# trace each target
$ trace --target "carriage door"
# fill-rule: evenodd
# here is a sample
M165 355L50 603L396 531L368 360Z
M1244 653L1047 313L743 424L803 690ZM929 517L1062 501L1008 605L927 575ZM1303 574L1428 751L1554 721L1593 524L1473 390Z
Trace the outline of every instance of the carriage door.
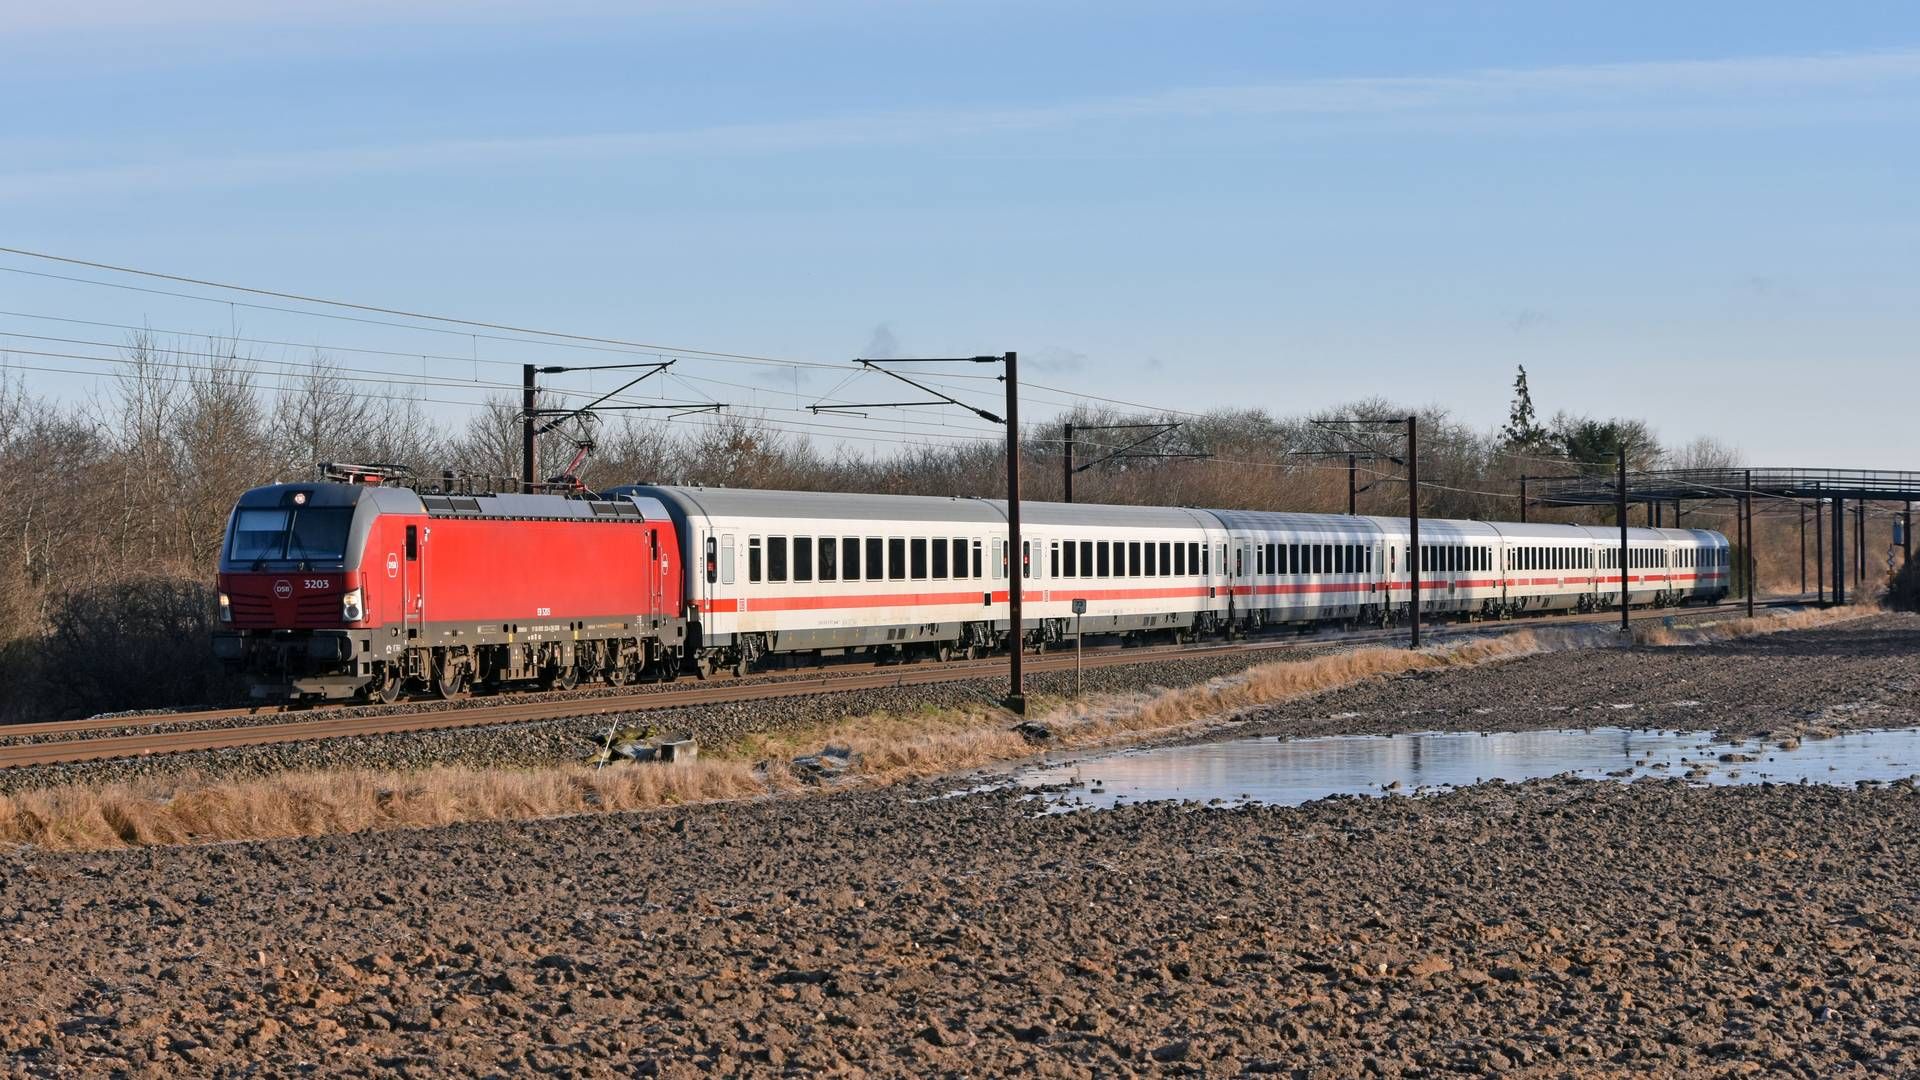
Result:
M403 637L410 641L420 636L425 614L424 609L425 589L420 526L408 523L405 527L404 546L400 567L401 591L403 602L402 621Z
M647 573L648 617L652 627L657 628L662 614L663 594L663 568L659 543L659 531L657 527L643 526L647 536L648 569Z

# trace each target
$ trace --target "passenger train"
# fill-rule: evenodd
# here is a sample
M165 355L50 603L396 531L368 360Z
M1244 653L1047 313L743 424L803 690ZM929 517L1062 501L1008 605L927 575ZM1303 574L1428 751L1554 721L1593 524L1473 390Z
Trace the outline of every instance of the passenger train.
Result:
M215 654L253 679L256 697L298 700L374 696L388 701L413 688L446 695L533 680L548 686L734 671L850 653L883 659L977 657L1010 645L1009 592L1016 575L1023 590L1022 645L1042 649L1080 631L1177 640L1328 623L1392 625L1407 619L1413 558L1419 559L1422 615L1483 618L1594 609L1619 602L1619 530L1578 526L1422 519L1417 554L1405 518L1023 502L1021 550L1009 552L1006 505L1000 500L641 485L617 487L593 497L419 493L371 471L348 483L279 484L246 492L231 515L219 573L222 626ZM1725 536L1706 530L1630 529L1626 581L1633 606L1720 600L1729 590L1730 554Z

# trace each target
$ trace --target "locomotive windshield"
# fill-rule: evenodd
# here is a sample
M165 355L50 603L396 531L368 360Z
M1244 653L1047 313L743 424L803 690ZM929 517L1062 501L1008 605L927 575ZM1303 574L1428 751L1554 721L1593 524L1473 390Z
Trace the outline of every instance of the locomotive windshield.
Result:
M229 540L228 560L239 565L271 561L318 562L344 561L353 511L351 507L277 507L255 509L243 508L237 511Z

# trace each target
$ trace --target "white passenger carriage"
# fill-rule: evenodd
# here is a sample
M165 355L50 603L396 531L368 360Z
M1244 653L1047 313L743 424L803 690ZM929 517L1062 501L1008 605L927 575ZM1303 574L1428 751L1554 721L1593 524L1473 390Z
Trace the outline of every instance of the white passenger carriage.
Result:
M677 525L685 550L689 657L702 672L726 665L743 672L766 657L868 653L882 656L980 654L1008 643L1011 574L1024 582L1023 642L1040 647L1074 632L1172 637L1328 622L1390 624L1406 619L1413 565L1420 567L1422 613L1483 618L1591 609L1617 603L1621 579L1618 531L1574 525L1422 520L1417 552L1405 518L1025 502L1021 551L1008 552L1006 505L997 500L633 485L608 494L658 500ZM1725 536L1706 530L1632 529L1626 577L1633 605L1664 605L1724 597L1729 559Z
M1383 536L1375 518L1224 510L1209 513L1227 530L1231 558L1232 604L1229 611L1233 620L1254 629L1273 624L1363 620L1378 617L1387 603L1382 593Z

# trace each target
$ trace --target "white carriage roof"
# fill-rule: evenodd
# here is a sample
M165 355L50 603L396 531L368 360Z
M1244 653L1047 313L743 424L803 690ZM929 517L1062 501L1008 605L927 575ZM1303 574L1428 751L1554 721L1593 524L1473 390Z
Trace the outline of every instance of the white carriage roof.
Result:
M626 485L607 490L607 496L660 501L686 515L811 520L952 522L993 525L1005 522L1005 502L997 499L660 485ZM1077 504L1027 501L1022 504L1023 524L1048 527L1171 528L1224 528L1235 531L1271 531L1348 537L1356 531L1405 537L1409 525L1406 518L1105 504ZM1429 542L1503 538L1509 542L1618 542L1618 532L1612 528L1550 523L1524 523L1422 518L1422 539ZM1672 540L1710 542L1716 534L1700 530L1632 528L1629 540L1642 543Z
M998 504L976 499L920 496L769 490L716 487L634 485L611 488L607 494L654 498L679 507L686 513L733 517L785 518L819 520L915 520L989 523L1005 521Z

